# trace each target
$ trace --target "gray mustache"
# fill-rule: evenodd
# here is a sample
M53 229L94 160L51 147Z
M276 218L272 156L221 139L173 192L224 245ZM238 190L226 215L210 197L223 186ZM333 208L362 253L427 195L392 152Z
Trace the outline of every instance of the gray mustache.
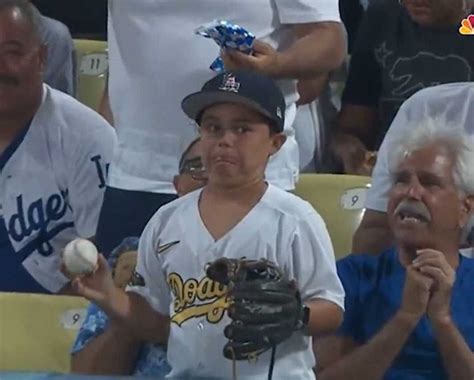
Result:
M423 203L418 201L406 200L402 200L395 209L394 213L395 215L402 214L413 214L419 216L428 221L431 221L431 216L429 211Z

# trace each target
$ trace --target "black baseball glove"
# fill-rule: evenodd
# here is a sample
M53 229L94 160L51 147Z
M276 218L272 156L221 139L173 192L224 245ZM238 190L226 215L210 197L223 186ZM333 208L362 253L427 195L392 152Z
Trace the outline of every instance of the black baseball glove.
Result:
M229 359L236 360L256 359L260 354L276 346L291 336L294 331L305 327L308 317L295 282L286 280L281 271L275 264L266 260L254 260L221 258L211 263L207 269L207 276L214 281L227 285L230 302L228 314L232 322L225 327L224 334L229 340L224 349L224 356Z

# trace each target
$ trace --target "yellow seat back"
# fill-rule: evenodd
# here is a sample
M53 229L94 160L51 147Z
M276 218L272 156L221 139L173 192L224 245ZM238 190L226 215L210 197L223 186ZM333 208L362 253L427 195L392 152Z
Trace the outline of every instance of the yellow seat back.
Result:
M0 293L0 371L70 372L70 350L80 327L85 318L88 301L79 297L16 293Z
M295 194L308 201L324 219L331 237L337 259L345 256L351 252L352 240L353 234L359 225L364 213L364 208L366 196L366 192L370 183L370 178L366 177L343 175L319 174L302 174L296 186Z
M106 84L108 68L108 61L107 44L105 41L85 40L74 40L76 60L76 67L77 89L76 93L77 99L94 110L98 110L104 89Z

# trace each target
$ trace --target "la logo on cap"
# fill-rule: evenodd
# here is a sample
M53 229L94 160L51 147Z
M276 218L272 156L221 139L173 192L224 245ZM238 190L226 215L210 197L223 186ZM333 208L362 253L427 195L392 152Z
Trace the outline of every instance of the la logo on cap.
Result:
M225 91L238 93L240 87L240 83L238 82L233 74L225 74L223 80L221 87L219 87L219 89Z

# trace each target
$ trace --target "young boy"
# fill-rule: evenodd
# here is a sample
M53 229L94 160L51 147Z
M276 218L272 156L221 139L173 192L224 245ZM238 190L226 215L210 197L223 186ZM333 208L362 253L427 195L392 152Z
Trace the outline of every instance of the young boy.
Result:
M203 189L189 194L160 209L149 222L140 240L136 280L126 293L115 288L102 257L96 273L90 277L76 279L74 283L78 293L96 302L111 318L127 327L140 340L168 343L168 360L172 368L170 377L232 378L232 361L225 359L222 352L226 341L223 331L230 320L226 312L226 288L206 278L206 265L220 257L266 259L276 263L289 279L296 279L303 300L310 312L306 331L297 331L277 348L273 379L314 379L313 371L314 361L310 337L335 331L342 320L344 295L342 286L336 274L333 250L324 222L308 203L267 183L264 177L265 167L270 156L276 153L286 140L283 134L285 103L281 92L272 80L255 73L239 71L220 74L205 84L202 90L185 98L182 104L184 112L198 123L201 137L202 158L209 180ZM267 376L271 352L265 352L254 362L240 361L237 366L238 378L259 379Z

